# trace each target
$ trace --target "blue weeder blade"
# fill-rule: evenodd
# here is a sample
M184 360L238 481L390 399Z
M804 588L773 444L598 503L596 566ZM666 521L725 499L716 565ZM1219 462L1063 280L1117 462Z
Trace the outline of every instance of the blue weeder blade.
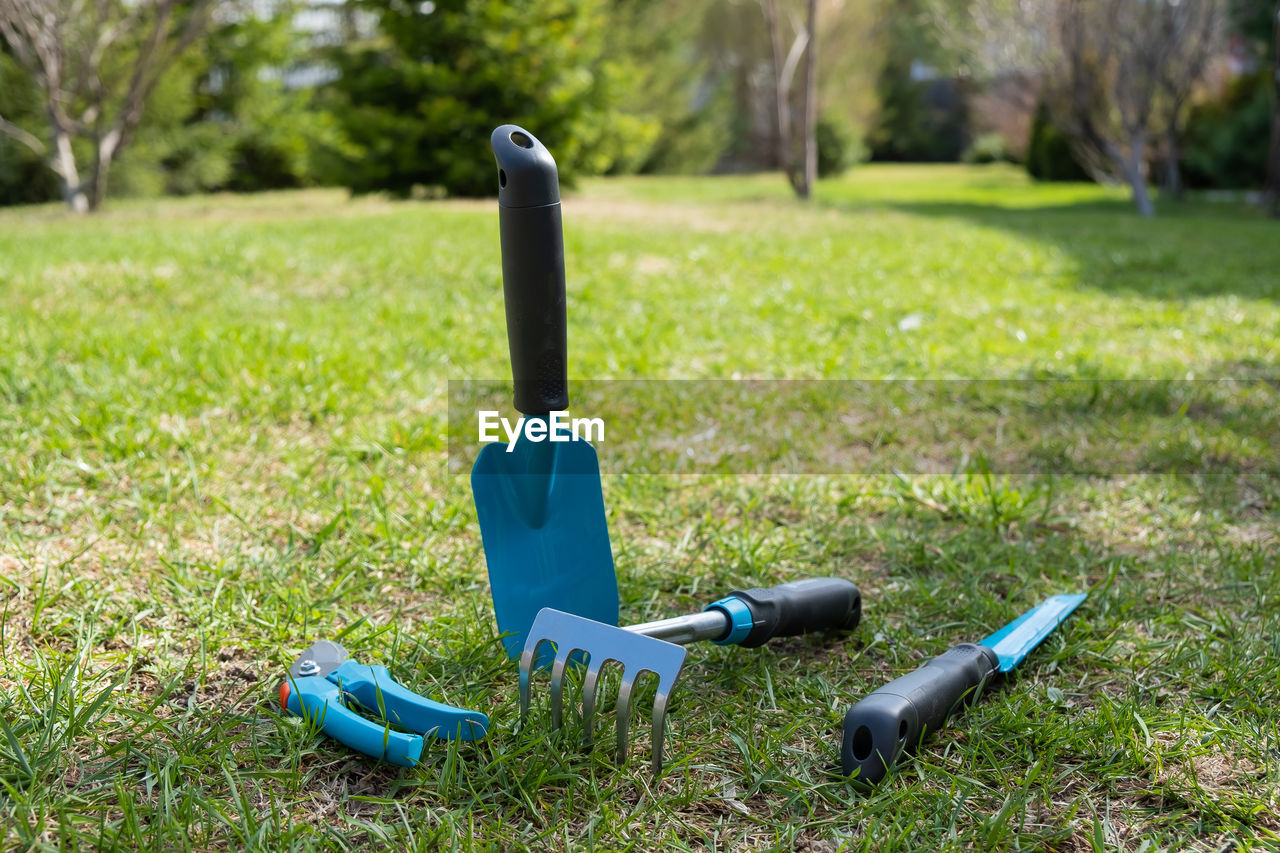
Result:
M999 659L999 672L1007 672L1013 669L1069 615L1087 597L1083 593L1053 596L1008 624L979 643L995 651Z

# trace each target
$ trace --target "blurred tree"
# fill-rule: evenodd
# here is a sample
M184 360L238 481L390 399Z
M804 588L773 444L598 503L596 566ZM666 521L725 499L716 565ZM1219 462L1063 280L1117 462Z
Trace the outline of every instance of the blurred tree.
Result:
M955 72L960 64L959 59L940 38L936 21L938 15L946 15L949 7L944 0L886 0L883 23L886 33L885 58L876 83L880 109L875 128L870 137L872 160L928 162L956 161L968 143L970 135L967 105Z
M1268 71L1244 75L1231 81L1224 94L1201 102L1192 107L1184 135L1182 150L1182 170L1186 185L1193 188L1257 189L1265 176L1271 123L1274 110Z
M1266 182L1265 186L1269 197L1268 207L1271 217L1280 218L1280 2L1277 2L1273 14L1272 83L1272 112L1271 133Z
M333 41L341 37L326 16L313 14L310 0L256 0L223 4L208 31L168 68L156 85L127 148L116 158L111 170L110 195L182 194L215 191L253 191L315 184L324 158L350 149L332 115L314 105L316 85L334 72L316 56L314 41ZM45 159L24 146L0 134L0 205L57 199L58 183ZM0 113L21 127L40 127L43 117L31 76L11 62L7 73L0 56ZM75 140L73 150L82 163L90 160L89 140Z
M1139 215L1149 217L1156 213L1146 185L1146 169L1151 137L1161 131L1174 140L1185 117L1185 98L1170 98L1171 91L1188 90L1200 80L1206 64L1200 58L1213 49L1220 33L1224 5L1218 0L1183 3L1172 0L1067 0L1050 21L1061 35L1061 77L1053 77L1048 84L1066 124L1091 171L1101 175L1119 176L1130 188Z
M792 184L798 196L803 199L809 199L817 179L818 157L817 145L818 83L818 71L817 58L819 49L817 20L818 0L808 0L805 29L808 39L805 61L805 86L803 96L803 109L801 122L802 168L795 171L799 173L799 181L793 179Z
M1070 136L1078 157L1098 179L1121 180L1129 186L1139 215L1154 216L1154 206L1147 188L1147 163L1153 139L1179 133L1188 107L1186 94L1202 80L1207 63L1203 57L1219 49L1227 0L971 0L964 15L950 15L949 28L974 65L989 74L1001 69L1033 73L1040 81L1056 122Z
M333 55L341 76L327 87L326 100L362 154L343 158L340 181L356 191L388 190L403 195L422 187L470 197L494 193L495 170L487 151L489 133L498 122L514 122L528 127L553 151L565 183L580 174L606 172L616 165L642 161L657 132L645 119L618 109L615 95L626 67L604 54L603 0L420 0L355 0L353 8L376 15L380 36L344 46Z
M712 0L698 41L696 50L707 59L703 85L727 98L730 121L721 129L719 171L787 168L802 183L805 151L802 139L812 135L817 172L838 163L843 167L864 152L863 141L876 104L873 80L882 56L882 41L876 28L878 0L821 0L813 7L816 41L822 47L812 55L814 74L806 75L809 13L808 0ZM803 119L809 104L815 108L811 133L804 133ZM823 144L842 148L822 153ZM811 80L815 97L808 97Z
M1077 158L1070 141L1053 123L1048 105L1042 101L1037 107L1033 120L1026 162L1027 173L1033 178L1040 181L1090 181L1090 174Z
M0 205L24 204L46 202L59 199L59 189L55 176L48 168L42 154L10 135L0 132ZM42 120L39 94L29 76L9 55L6 44L0 40L0 116L6 116L14 127L41 127Z
M1176 151L1171 144L1160 152L1166 189L1177 190L1177 183L1170 185L1170 178L1180 176L1187 187L1206 188L1253 189L1263 184L1267 171L1268 148L1275 109L1271 64L1275 25L1276 0L1230 0L1228 7L1229 38L1223 40L1222 48L1213 58L1204 83L1193 92L1184 128L1180 132ZM1177 156L1177 173L1171 176L1168 169L1171 152Z
M1183 184L1179 168L1181 135L1184 130L1192 95L1206 77L1210 62L1223 46L1229 8L1220 0L1199 0L1189 4L1173 3L1162 7L1161 13L1155 16L1154 50L1171 56L1163 61L1157 60L1158 98L1163 99L1163 153L1164 169L1162 189L1179 200L1182 196Z
M723 93L727 104L725 125L719 130L720 135L716 171L737 171L779 168L777 114L772 67L771 44L758 0L712 0L694 46L696 51L707 58L707 71L704 79L709 87Z
M619 67L617 110L640 121L648 143L633 150L637 160L616 160L611 170L626 171L699 173L710 170L725 148L732 108L726 85L712 74L712 58L708 52L699 50L699 40L713 5L712 0L610 0L606 13L605 54Z
M149 101L167 71L209 26L211 0L92 0L0 0L0 32L18 64L26 71L40 95L47 122L48 144L30 129L0 115L0 131L44 157L59 180L62 196L72 211L83 212L96 209L106 197L109 170L129 144L144 115ZM90 148L88 181L81 180L83 158L77 155L77 140L84 140Z
M333 41L344 35L330 27L315 32L298 22L314 12L304 0L257 0L239 16L210 32L201 51L207 67L195 86L196 101L179 132L170 135L170 148L165 157L168 192L188 192L212 190L253 191L297 187L316 183L320 159L352 151L334 116L315 104L317 83L327 80L335 70L323 62L313 45L314 40ZM189 169L177 166L219 159L225 163L225 174L219 177L215 168Z
M816 132L818 103L817 72L818 39L817 22L817 0L807 0L805 17L801 19L797 13L789 16L790 27L785 27L780 19L777 0L759 0L771 48L770 54L773 88L773 103L776 120L776 160L798 197L808 199L817 177L818 163ZM804 83L797 96L792 89L795 73L803 57L804 64ZM801 116L797 126L794 116L797 111Z

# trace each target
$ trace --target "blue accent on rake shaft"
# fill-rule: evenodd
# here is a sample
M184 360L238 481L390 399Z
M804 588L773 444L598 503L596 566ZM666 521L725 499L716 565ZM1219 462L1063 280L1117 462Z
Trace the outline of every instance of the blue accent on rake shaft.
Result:
M1086 597L1086 593L1053 596L1022 615L979 643L993 650L999 659L999 672L1008 672L1015 667L1060 624Z
M754 625L754 618L751 610L748 605L736 596L729 596L721 599L707 606L704 610L717 609L726 614L730 621L731 626L728 634L724 638L712 641L720 645L735 645L745 640L750 633Z

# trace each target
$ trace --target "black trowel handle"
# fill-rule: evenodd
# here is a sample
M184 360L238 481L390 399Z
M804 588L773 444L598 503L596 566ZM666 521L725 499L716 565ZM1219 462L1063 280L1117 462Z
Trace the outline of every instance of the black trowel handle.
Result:
M494 130L490 140L499 171L499 214L505 308L515 393L515 408L525 415L540 415L568 408L565 276L561 213L556 164L549 151L533 136L516 125L503 125Z

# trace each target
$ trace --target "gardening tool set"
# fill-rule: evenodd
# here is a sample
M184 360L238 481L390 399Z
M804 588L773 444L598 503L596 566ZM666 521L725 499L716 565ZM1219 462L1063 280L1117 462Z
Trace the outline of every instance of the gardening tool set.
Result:
M863 607L858 587L842 578L814 578L730 593L696 613L619 628L619 587L613 561L596 452L588 442L564 435L560 441L530 440L486 444L470 475L498 631L507 656L518 657L521 728L528 722L535 673L550 667L550 727L563 726L566 677L580 678L582 742L592 744L600 682L608 664L615 663L620 683L615 704L617 762L627 759L632 699L642 672L655 676L651 737L653 773L662 772L666 709L686 659L686 645L701 641L755 648L775 638L856 628ZM534 427L525 434L548 436L556 414L568 408L565 266L557 169L550 152L530 133L512 124L495 129L489 141L498 165L500 238L507 331L514 386L514 406ZM843 771L859 785L876 784L900 756L911 752L958 707L976 699L993 675L1010 671L1081 603L1083 594L1054 596L978 644L962 644L864 697L845 714L842 748ZM435 702L397 685L385 666L357 664L336 641L318 640L294 661L280 690L281 706L358 752L409 768L420 760L425 736L461 740L484 738L490 725L486 714Z

